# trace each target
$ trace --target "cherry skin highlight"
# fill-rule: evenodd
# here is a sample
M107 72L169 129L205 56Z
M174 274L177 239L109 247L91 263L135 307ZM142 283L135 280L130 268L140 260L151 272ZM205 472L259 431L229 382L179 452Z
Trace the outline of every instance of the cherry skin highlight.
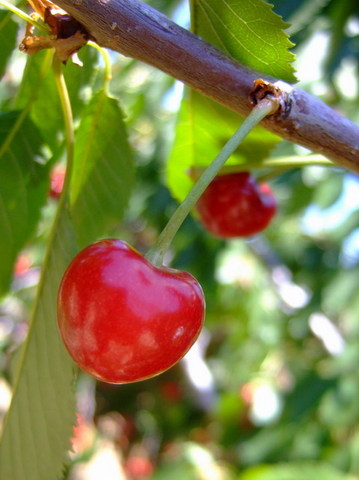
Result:
M275 214L277 209L276 200L268 184L262 184L258 185L253 177L247 172L240 172L238 173L228 174L215 177L203 194L197 203L196 208L201 222L207 231L220 238L244 237L253 235L262 231L267 227Z
M205 302L203 292L197 280L188 273L164 267L156 268L139 253L122 240L106 239L95 243L85 248L73 259L65 273L59 288L57 311L59 330L66 347L74 361L86 372L101 381L112 383L128 383L146 379L165 371L179 361L186 353L198 337L203 325L205 310Z

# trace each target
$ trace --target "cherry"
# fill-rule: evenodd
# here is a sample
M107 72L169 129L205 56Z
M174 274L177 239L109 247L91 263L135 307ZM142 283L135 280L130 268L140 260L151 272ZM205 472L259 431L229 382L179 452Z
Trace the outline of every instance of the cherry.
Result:
M50 188L49 195L53 198L58 199L60 196L63 188L66 171L66 170L65 166L61 165L56 165L58 166L55 166L50 175Z
M141 479L145 480L151 477L153 473L154 469L154 465L150 459L144 454L139 454L131 455L126 461L124 467L127 474L129 478L136 479L140 480Z
M73 360L85 371L100 381L112 383L128 383L152 377L168 369L180 360L190 348L198 336L204 322L205 302L203 292L197 280L188 273L165 267L155 267L137 251L121 240L113 239L105 239L90 245L81 251L72 261L66 271L60 285L58 300L58 325L63 340Z
M208 231L220 238L225 238L249 236L258 233L267 227L276 212L276 201L272 191L267 184L258 185L253 177L247 172L237 172L239 173L228 174L215 177L198 201L196 207L200 221Z
M31 260L30 258L27 254L23 253L21 254L20 254L16 260L14 267L14 272L15 276L22 276L24 275L30 270L31 266Z

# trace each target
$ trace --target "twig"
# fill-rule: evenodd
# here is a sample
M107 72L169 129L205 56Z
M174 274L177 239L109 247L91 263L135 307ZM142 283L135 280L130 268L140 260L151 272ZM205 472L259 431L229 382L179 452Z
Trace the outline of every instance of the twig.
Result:
M139 0L113 0L104 2L100 0L53 0L55 4L64 9L85 27L93 39L100 45L149 64L182 81L194 89L243 115L248 115L252 107L249 99L255 80L261 77L274 84L287 95L291 103L290 114L274 115L263 120L262 124L268 129L284 138L325 156L339 165L359 173L359 126L350 121L315 97L293 86L250 70L185 29L170 21L166 16Z

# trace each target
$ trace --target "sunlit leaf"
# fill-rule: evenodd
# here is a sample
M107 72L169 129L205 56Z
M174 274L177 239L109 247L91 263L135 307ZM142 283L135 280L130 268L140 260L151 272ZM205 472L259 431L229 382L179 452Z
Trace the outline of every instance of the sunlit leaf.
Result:
M224 145L239 127L243 120L239 115L196 92L191 91L188 99L183 100L180 110L176 132L176 137L167 167L167 176L169 185L172 192L177 199L181 200L185 197L193 183L189 175L191 167L205 167L209 165ZM248 164L249 170L251 162L258 162L268 155L276 143L280 141L280 138L261 127L256 127L241 144L232 157L228 159L227 164Z
M76 140L74 170L71 187L71 215L80 245L84 245L107 233L121 220L134 180L134 173L132 156L123 119L123 114L116 100L107 96L102 89L93 98L83 114L80 125L76 134Z
M72 229L65 213L63 211L55 227L54 237L50 238L48 256L44 264L37 300L25 344L22 348L11 406L4 427L0 447L0 478L10 480L46 480L60 478L66 452L69 448L75 416L75 401L73 381L74 373L72 362L64 347L57 330L56 315L56 301L58 286L63 272L76 251Z
M261 71L290 81L294 81L292 62L293 56L288 49L290 43L283 29L287 25L272 11L270 6L261 0L246 0L240 3L230 0L216 0L212 3L205 0L192 0L191 9L192 27L195 33L222 49L243 63ZM192 167L208 166L243 121L242 117L196 92L190 92L188 100L184 100L180 111L173 150L169 160L167 175L169 186L176 199L182 200L188 192L193 183L188 174ZM259 126L242 143L234 156L226 163L248 163L250 168L250 162L262 160L280 139Z
M98 75L102 75L101 70L95 66L98 65L99 52L94 48L89 46L84 46L78 53L78 57L82 63L82 67L70 61L68 61L64 67L64 74L67 87L69 94L72 109L75 119L81 116L82 110L88 101L89 94L92 94L92 88Z
M191 0L192 25L195 33L199 35L226 52L242 63L263 73L291 82L295 81L292 64L295 56L288 50L292 45L284 31L288 26L281 18L272 11L272 6L262 0L212 0Z

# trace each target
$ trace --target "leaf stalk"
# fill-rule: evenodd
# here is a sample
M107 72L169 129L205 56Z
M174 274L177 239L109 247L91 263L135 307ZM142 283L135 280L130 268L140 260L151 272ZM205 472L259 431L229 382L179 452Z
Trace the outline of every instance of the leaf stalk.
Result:
M62 70L62 64L58 57L54 54L53 61L53 69L57 88L63 113L65 128L66 150L66 171L63 188L58 207L59 211L63 207L63 202L67 201L74 160L74 156L75 138L73 116L71 104L68 92Z
M49 33L49 28L36 20L30 15L29 15L25 12L14 5L5 0L0 0L0 6L2 6L6 9L17 15L20 18L24 20L28 23L39 29L46 33Z

